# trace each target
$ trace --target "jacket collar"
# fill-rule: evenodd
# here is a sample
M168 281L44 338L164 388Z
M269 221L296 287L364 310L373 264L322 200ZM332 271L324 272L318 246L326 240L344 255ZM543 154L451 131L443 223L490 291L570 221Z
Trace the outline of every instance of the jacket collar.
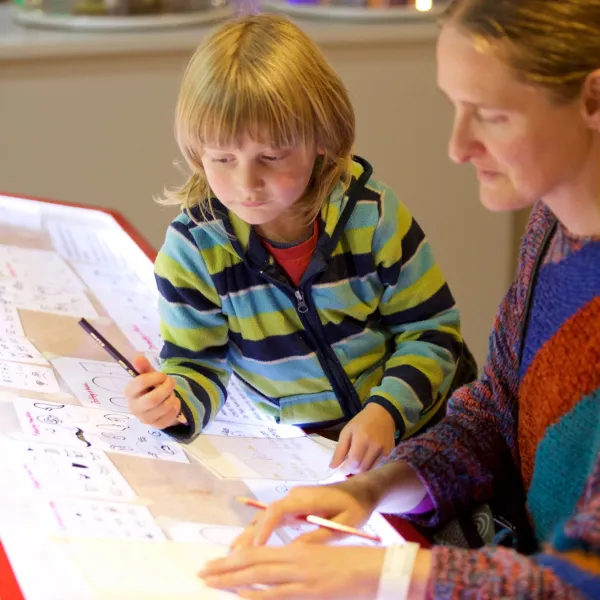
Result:
M328 201L324 202L320 215L320 233L314 255L316 262L327 260L333 251L357 202L361 196L365 185L372 175L372 166L360 156L353 156L350 168L350 181L346 186L340 182L331 193ZM245 262L250 263L259 268L263 268L274 263L274 259L261 243L260 238L253 228L230 211L214 197L212 203L214 216L203 217L196 206L191 213L200 223L200 227L213 239L213 243L237 255Z

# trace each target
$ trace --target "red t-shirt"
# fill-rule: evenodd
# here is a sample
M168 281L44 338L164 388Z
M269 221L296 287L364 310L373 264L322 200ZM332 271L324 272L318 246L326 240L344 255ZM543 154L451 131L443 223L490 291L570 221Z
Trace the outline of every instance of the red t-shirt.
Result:
M315 219L312 236L305 241L295 246L288 248L279 248L275 247L266 240L262 239L265 246L273 256L275 260L286 273L297 287L310 262L313 253L318 239L318 225Z

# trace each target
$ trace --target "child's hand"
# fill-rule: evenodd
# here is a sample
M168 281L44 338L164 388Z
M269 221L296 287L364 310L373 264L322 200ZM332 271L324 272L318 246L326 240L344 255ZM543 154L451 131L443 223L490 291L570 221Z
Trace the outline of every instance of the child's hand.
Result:
M139 356L134 360L134 366L140 375L132 379L125 388L125 397L128 403L130 412L142 422L157 429L163 429L177 423L177 417L181 410L181 403L179 399L173 392L175 385L174 379L163 373L155 371L145 357Z
M364 472L370 469L380 457L389 454L395 445L395 436L396 426L393 418L387 410L378 404L369 403L353 419L348 422L341 432L337 446L330 464L330 468L336 468L342 465L341 470L346 474L351 474Z

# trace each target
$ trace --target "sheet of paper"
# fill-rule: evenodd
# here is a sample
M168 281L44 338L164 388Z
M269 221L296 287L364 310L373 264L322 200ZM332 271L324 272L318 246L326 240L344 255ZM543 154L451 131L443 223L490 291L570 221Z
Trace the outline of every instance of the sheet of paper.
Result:
M4 303L20 309L43 312L47 312L64 316L82 317L93 319L99 317L89 299L82 290L69 289L61 283L37 283L33 281L13 278L0 278L0 304Z
M144 352L155 352L160 351L162 344L160 332L157 302L158 295L156 289L143 281L136 273L124 270L78 263L74 263L74 268L136 350Z
M41 229L42 224L39 203L18 198L13 198L5 196L0 196L0 223L7 227L11 227L35 230Z
M51 402L42 402L20 397L13 402L21 426L25 434L35 441L112 452L185 463L189 462L183 448L163 432L145 425L131 415L98 409Z
M66 497L57 497L49 499L39 497L36 508L44 526L53 534L75 537L110 538L155 541L166 540L165 536L146 507L130 504L98 501Z
M68 260L82 262L94 265L116 268L128 267L127 257L124 251L126 244L129 240L125 233L117 230L95 228L52 220L47 223L46 227L51 237L53 246L61 256Z
M143 354L149 361L152 366L155 370L160 371L161 369L161 365L160 354L157 352L147 352Z
M105 453L100 451L35 443L28 444L14 441L8 460L15 462L22 481L29 487L49 495L70 495L109 500L133 500L137 495Z
M52 360L52 364L66 383L72 392L83 405L92 407L101 408L111 411L128 412L127 402L124 395L124 389L131 378L119 364L113 361L103 361L87 360L68 357L60 357Z
M337 446L337 442L325 437L318 434L309 434L309 437L326 448L334 451Z
M274 424L261 426L257 425L237 424L215 420L203 429L202 434L229 437L260 438L280 439L285 438L294 438L306 436L304 432L301 428L289 425L280 425Z
M46 393L57 393L61 391L52 368L47 367L0 360L0 387L4 386L21 390L25 390Z
M113 216L101 210L89 206L83 207L44 202L40 204L43 216L44 224L57 220L63 222L67 222L74 225L80 225L96 227L119 227Z
M31 342L31 341L22 336L15 336L5 335L0 338L0 360L14 361L23 363L40 364L48 365L49 363Z
M17 247L16 246L0 245L0 279L5 278L18 279L39 284L52 284L58 282L67 289L79 290L83 288L82 282L73 272L62 258L56 253L52 251Z
M14 441L10 441L7 448L1 447L0 478L0 538L24 597L28 600L97 600L89 586L82 578L69 558L62 553L55 542L56 538L50 537L40 525L34 502L38 497L24 487L17 473L13 472L14 461L3 460L11 450ZM0 596L3 587L0 582Z
M226 555L227 551L224 547L212 544L192 543L177 543L169 541L149 543L138 541L86 540L65 540L64 545L67 553L101 600L232 600L239 597L235 594L206 587L197 574L206 562Z
M244 527L188 522L180 522L168 529L168 535L170 539L176 542L197 542L215 544L213 545L229 548L235 539L244 531ZM285 543L277 534L273 534L269 540L268 545L277 546L281 546Z
M275 419L269 415L265 414L256 406L252 402L244 392L235 376L231 376L227 389L228 396L224 405L218 413L218 419L223 422L260 425L272 424L275 423Z
M336 545L364 545L368 546L401 544L405 542L404 538L398 533L380 513L375 512L361 528L365 532L378 536L382 539L382 543L378 544L369 540L355 536L349 536L333 543ZM313 484L302 481L277 481L249 479L244 482L258 500L269 504L285 497L294 487ZM314 530L314 526L299 523L293 526L285 527L278 531L287 543L301 534L308 531ZM345 480L344 475L337 471L325 481L319 482L319 485L335 483Z
M23 336L24 332L17 308L13 306L4 303L0 303L0 336Z
M56 538L50 537L40 525L39 520L31 517L36 514L33 508L27 515L29 523L24 527L1 531L0 536L11 567L17 579L22 596L27 600L99 600L90 587L68 555L58 552ZM8 514L13 516L14 512Z
M188 448L204 465L221 477L227 479L260 479L310 481L320 481L328 478L333 473L329 466L329 454L326 449L306 437L279 439L266 438L262 439L235 437L226 437L210 435L200 435Z

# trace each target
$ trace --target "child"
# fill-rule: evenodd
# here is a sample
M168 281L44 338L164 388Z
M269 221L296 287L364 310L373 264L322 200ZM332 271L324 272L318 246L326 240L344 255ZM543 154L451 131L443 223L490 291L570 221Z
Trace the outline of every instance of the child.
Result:
M155 265L163 336L162 373L153 372L146 360L138 357L135 365L143 374L133 380L126 391L131 412L144 422L187 442L195 438L225 402L227 381L233 370L250 399L281 423L324 428L344 424L331 467L343 464L347 472L362 472L392 450L396 440L410 436L441 413L463 350L458 310L419 226L389 188L373 179L369 162L350 155L355 136L354 113L345 87L311 40L286 18L262 14L223 25L198 48L185 72L177 106L176 127L178 144L193 174L185 186L166 197L185 208L170 226ZM181 411L187 423L175 421Z

